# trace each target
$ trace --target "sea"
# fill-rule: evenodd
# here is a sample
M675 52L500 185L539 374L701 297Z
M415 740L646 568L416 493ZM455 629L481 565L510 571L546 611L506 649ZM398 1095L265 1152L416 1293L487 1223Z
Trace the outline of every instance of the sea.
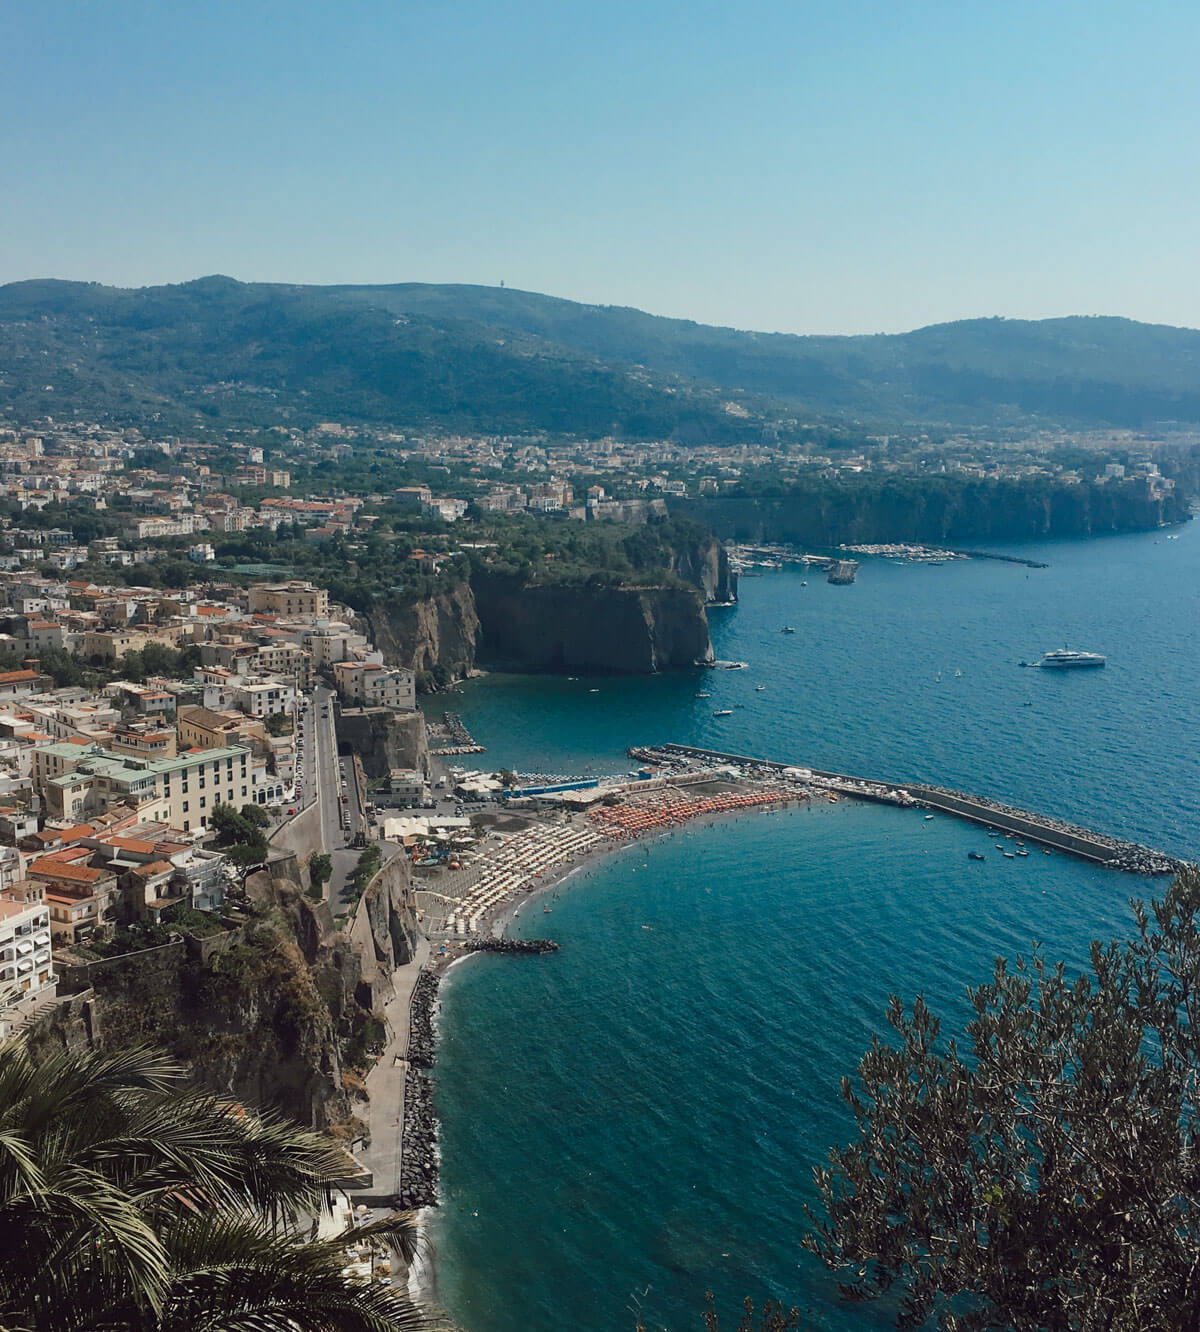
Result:
M985 831L946 817L846 802L733 818L625 850L526 906L514 932L557 939L560 952L535 958L477 957L455 967L443 988L436 1097L441 1122L442 1202L430 1223L438 1299L468 1332L607 1332L635 1327L701 1330L706 1291L732 1328L744 1297L783 1299L832 1332L892 1326L892 1309L840 1303L832 1278L802 1248L814 1170L854 1129L839 1088L884 1022L889 995L924 996L952 1036L967 1020L966 987L988 980L996 958L1043 954L1085 968L1090 940L1130 936L1130 896L1151 897L1164 885L1041 852L1006 860ZM1200 523L1172 531L1004 548L1047 569L983 559L922 566L865 558L854 586L836 587L794 565L742 580L738 605L709 614L716 657L748 662L746 670L695 670L639 679L489 676L430 706L459 712L495 767L562 774L628 772L627 746L671 740L864 776L930 781L1008 801L1192 858L1200 854ZM1106 669L1053 673L1018 666L1062 645L1107 654Z

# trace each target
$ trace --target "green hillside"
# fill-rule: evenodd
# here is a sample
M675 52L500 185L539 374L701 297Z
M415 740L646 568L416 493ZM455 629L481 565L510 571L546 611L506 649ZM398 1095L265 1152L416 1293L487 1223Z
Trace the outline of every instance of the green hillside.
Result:
M322 418L485 432L537 431L730 442L761 433L760 416L734 417L722 409L719 390L626 366L611 366L589 355L461 319L411 315L344 298L324 289L241 284L221 277L175 286L130 290L67 282L27 282L0 287L0 403L23 415L90 416L100 420L155 421L182 428L195 423L309 425Z
M963 423L1039 418L1075 425L1142 425L1163 420L1200 421L1200 331L1137 322L1115 317L1072 317L1035 321L988 318L936 325L899 335L802 336L744 331L649 315L635 309L586 305L511 289L453 285L408 285L334 288L348 299L431 316L455 311L460 317L537 337L586 353L791 402L819 415L852 416L894 424Z
M759 438L765 428L786 433L796 419L882 429L993 424L1142 427L1167 422L1200 423L1200 332L1110 318L1076 317L1036 322L986 319L939 325L900 335L812 337L745 332L500 288L420 285L312 287L241 283L217 276L175 286L127 290L82 283L35 281L0 286L0 404L24 414L88 415L111 420L305 425L327 418L489 432L529 431L724 442ZM745 416L724 407L735 393Z

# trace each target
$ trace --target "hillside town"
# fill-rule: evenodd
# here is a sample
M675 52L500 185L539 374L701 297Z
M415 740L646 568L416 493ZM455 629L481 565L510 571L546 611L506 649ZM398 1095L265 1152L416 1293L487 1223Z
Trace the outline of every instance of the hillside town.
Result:
M769 439L743 445L553 439L541 436L405 435L379 428L323 422L310 429L228 431L221 440L152 435L90 422L40 420L24 423L0 420L0 503L14 515L0 526L0 569L35 563L59 570L151 564L167 550L200 566L218 560L223 536L294 526L312 546L371 529L384 509L442 526L460 521L472 506L480 514L518 514L641 522L681 502L752 493L760 485L869 475L1015 482L1039 478L1060 483L1138 484L1152 500L1174 491L1181 459L1197 443L1192 435L1161 436L1123 429L1071 434L1058 430L1011 437L862 435L798 445ZM46 509L73 517L57 526L20 518Z
M75 963L120 929L165 923L180 911L219 912L251 864L233 848L221 849L220 811L240 811L257 828L270 829L316 798L318 743L313 737L317 707L327 719L334 694L347 709L415 711L414 673L384 665L382 656L322 588L297 580L210 591L113 587L7 570L0 575L0 657L9 668L0 671L0 1034L8 1033L54 1003L61 963ZM343 775L333 843L360 841L361 792L353 802ZM424 796L424 773L398 770L399 789L413 802ZM321 753L327 771L337 770L334 753Z

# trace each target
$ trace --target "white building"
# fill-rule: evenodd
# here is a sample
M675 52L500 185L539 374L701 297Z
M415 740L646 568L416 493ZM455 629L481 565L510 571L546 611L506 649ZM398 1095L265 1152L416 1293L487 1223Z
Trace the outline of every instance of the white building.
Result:
M27 903L0 898L0 1037L9 1034L15 1021L38 1002L54 993L56 983L51 954L50 910L43 902Z
M341 661L334 664L333 669L336 684L340 695L348 703L371 707L387 707L399 710L410 710L416 707L415 678L413 672L399 668L387 668L380 662Z

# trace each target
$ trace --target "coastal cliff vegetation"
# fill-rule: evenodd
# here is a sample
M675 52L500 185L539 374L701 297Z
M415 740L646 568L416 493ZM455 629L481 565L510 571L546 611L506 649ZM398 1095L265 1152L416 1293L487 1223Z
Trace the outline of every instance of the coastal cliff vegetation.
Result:
M676 502L679 510L708 525L725 539L789 542L822 548L844 543L911 542L932 544L1033 541L1049 537L1076 537L1115 532L1145 530L1188 519L1190 492L1179 486L1166 489L1136 478L1125 481L1070 481L1042 474L1012 479L990 479L956 475L901 475L873 473L803 477L787 483L769 475L748 477L724 496Z
M974 1332L1003 1327L1183 1332L1200 1322L1199 1221L1200 1169L1193 1146L1200 1128L1200 1029L1193 999L1200 985L1200 869L1189 865L1156 903L1134 903L1136 934L1130 943L1092 943L1090 971L1076 979L1038 954L1010 965L1001 959L990 982L968 992L972 1011L962 1044L945 1040L938 1020L919 997L907 1008L894 996L886 1015L895 1037L874 1040L853 1078L843 1079L843 1097L857 1121L857 1139L834 1152L816 1178L822 1209L805 1242L837 1276L850 1300L898 1302L897 1325Z

